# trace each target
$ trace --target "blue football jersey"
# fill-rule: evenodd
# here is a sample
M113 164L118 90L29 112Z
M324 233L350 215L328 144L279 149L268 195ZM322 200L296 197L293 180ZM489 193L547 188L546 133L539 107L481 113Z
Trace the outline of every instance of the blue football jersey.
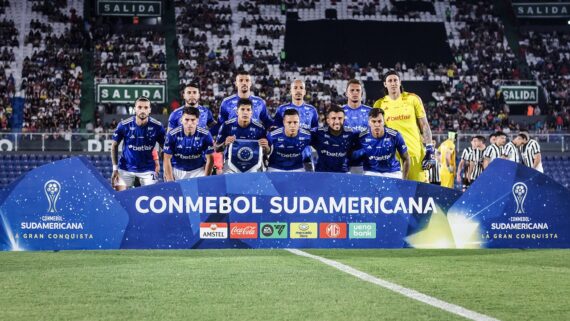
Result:
M269 158L269 167L284 170L294 170L303 168L303 151L310 146L311 140L311 134L308 130L300 129L296 137L289 137L285 135L283 127L271 132L268 136L268 140L271 147L271 152Z
M198 127L193 135L186 135L182 126L179 126L169 132L166 136L164 147L164 153L172 155L171 163L174 168L186 171L191 171L203 167L206 162L205 155L214 153L213 144L213 140L211 135L206 129Z
M123 150L118 164L120 169L131 172L146 172L155 170L155 163L152 156L152 151L157 141L162 147L165 139L165 130L162 124L156 119L149 117L147 123L141 127L136 124L135 115L119 123L113 135L113 140L119 143L123 140Z
M358 133L362 132L368 129L368 117L369 113L372 108L365 105L361 105L357 108L352 108L346 104L342 108L343 108L345 112L345 116L344 127L352 129L353 132ZM348 165L352 167L355 166L359 167L363 165L362 160L356 160L350 159Z
M260 122L256 121L252 121L248 126L244 128L239 126L237 118L234 118L223 123L219 130L218 137L216 143L219 144L223 143L227 137L232 136L236 136L236 139L258 140L266 137L266 131L264 127ZM226 151L226 157L227 155L227 149Z
M252 119L262 123L264 127L269 128L273 122L267 111L266 103L262 98L252 95L248 98L252 101ZM227 121L237 117L237 104L239 99L240 99L238 95L234 94L234 95L228 97L223 100L220 107L218 121L220 125L225 123Z
M344 127L352 129L353 132L360 132L364 131L368 129L368 117L369 113L372 108L368 106L364 105L360 105L359 107L354 109L347 105L345 105L341 108L343 108L345 112L345 116Z
M317 150L318 159L315 167L315 171L320 172L349 172L349 160L352 152L356 147L359 135L358 133L354 133L351 129L344 128L340 135L336 136L331 134L328 127L320 128L312 135L312 146Z
M401 155L407 152L407 147L400 133L390 128L385 127L385 132L383 136L379 138L374 138L369 130L361 133L359 137L358 150L355 154L361 156L363 159L363 167L364 171L372 171L382 173L396 172L401 170L400 163L396 157L396 151Z
M198 107L200 114L197 125L198 127L207 128L214 123L212 112L208 108L199 105ZM170 114L168 122L168 126L171 130L181 125L181 119L185 106L176 109Z
M273 127L279 128L283 127L283 115L286 110L291 109L295 109L299 112L300 124L300 128L310 131L316 131L318 128L318 119L319 119L317 110L314 106L304 103L301 107L294 105L291 101L291 103L280 105L277 110L275 114L273 123Z

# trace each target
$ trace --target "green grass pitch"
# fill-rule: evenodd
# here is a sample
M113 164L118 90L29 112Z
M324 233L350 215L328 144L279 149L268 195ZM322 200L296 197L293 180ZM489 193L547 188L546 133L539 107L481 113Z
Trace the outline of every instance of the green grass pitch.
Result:
M461 320L459 316L408 298L351 276L315 260L297 256L283 250L209 250L123 251L0 252L0 320L322 320ZM306 250L310 253L338 261L375 276L474 311L502 320L570 320L570 250L326 250Z

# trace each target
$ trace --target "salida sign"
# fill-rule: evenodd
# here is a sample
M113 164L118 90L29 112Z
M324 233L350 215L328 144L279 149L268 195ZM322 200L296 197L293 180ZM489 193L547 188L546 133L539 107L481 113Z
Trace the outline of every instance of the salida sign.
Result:
M538 86L501 86L500 90L501 90L506 104L538 104Z
M165 103L165 85L152 85L120 84L122 85L114 84L97 84L97 103L134 103L135 99L141 96L145 96L151 101L155 103Z
M117 1L99 0L97 3L97 14L104 16L161 16L162 5L161 1Z

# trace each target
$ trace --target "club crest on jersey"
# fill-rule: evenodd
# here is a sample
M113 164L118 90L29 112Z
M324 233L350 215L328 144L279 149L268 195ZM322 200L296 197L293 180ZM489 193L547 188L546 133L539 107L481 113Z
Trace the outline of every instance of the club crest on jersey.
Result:
M238 159L245 162L249 161L253 158L254 154L253 150L251 148L247 147L243 147L239 149L237 155Z

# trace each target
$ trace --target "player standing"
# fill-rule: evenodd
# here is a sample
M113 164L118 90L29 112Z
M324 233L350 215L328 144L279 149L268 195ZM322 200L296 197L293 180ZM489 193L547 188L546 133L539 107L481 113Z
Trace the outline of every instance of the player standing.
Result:
M409 179L421 182L427 182L426 170L435 164L434 160L435 150L432 144L432 135L423 104L419 96L408 92L403 91L399 75L394 71L389 71L384 78L384 84L386 95L374 103L373 107L383 109L385 113L386 126L398 131L404 139L408 148L408 152L410 159L410 168ZM426 142L425 150L421 141Z
M181 119L182 126L178 126L167 133L164 148L164 173L166 181L180 180L182 179L206 176L210 175L213 165L213 140L211 134L205 129L197 126L200 118L200 112L198 108L188 107L184 107Z
M475 147L472 154L469 160L469 164L470 164L467 175L469 179L469 186L480 176L484 168L483 167L484 158L483 155L484 151L486 148L485 143L486 141L484 136L477 135L475 138Z
M203 128L211 128L215 126L216 122L213 117L212 112L207 108L203 106L199 105L200 95L199 84L192 82L184 86L183 93L184 102L185 102L184 106L180 107L173 111L169 117L167 132L181 125L182 125L181 118L184 112L184 109L188 107L198 109L200 116L198 120L197 126Z
M290 91L292 102L279 106L276 111L272 128L274 129L283 127L283 123L284 113L286 110L293 109L297 110L300 118L300 128L314 133L318 128L318 113L315 107L309 104L305 103L304 98L306 94L306 87L305 82L299 79L295 79L291 84ZM308 146L303 153L304 163L304 167L311 172L313 170L312 157L312 151L310 146Z
M337 106L331 106L326 113L326 122L327 126L318 129L316 133L313 133L312 146L317 150L318 159L315 167L315 171L320 172L340 172L345 173L352 169L349 166L350 155L358 143L358 137L360 132L354 132L350 129L345 127L345 110ZM358 162L354 162L362 164L362 159Z
M448 134L448 138L446 141L442 142L439 148L439 152L441 156L440 177L441 185L442 187L453 188L454 186L454 177L456 161L455 143L456 133L451 130Z
M266 136L266 132L264 126L259 122L252 119L253 110L252 103L249 99L241 98L237 103L237 117L224 122L220 128L215 147L216 152L225 152L225 156L224 173L236 173L237 171L231 167L228 163L230 156L226 148L238 140L255 140L262 149L264 154L268 154L270 149Z
M464 149L461 155L459 165L457 166L456 179L456 183L462 183L462 189L464 192L470 183L468 172L469 167L470 163L469 161L471 158L475 148L477 140L475 136L471 138L470 145Z
M372 108L363 104L362 105L363 93L363 87L359 80L352 79L348 81L346 90L347 104L343 106L345 116L344 127L350 129L355 133L359 133L368 129L368 116L369 112ZM362 163L351 160L350 163L350 173L357 173L361 174L363 172Z
M488 146L485 150L483 154L484 159L483 164L483 168L486 169L493 160L497 158L500 158L503 153L503 147L506 142L506 134L501 131L498 131L491 135L490 141L493 141L493 135L495 142Z
M540 145L535 139L531 139L527 132L521 132L523 139L524 144L522 150L522 156L524 164L529 167L533 168L542 173L544 172L542 164Z
M133 185L136 177L138 177L142 186L154 184L158 181L158 174L155 170L155 163L153 159L152 152L157 142L162 148L165 138L165 130L162 124L157 120L149 116L151 111L151 103L149 99L145 97L138 97L135 102L135 116L129 118L119 123L113 135L113 142L111 150L111 155L113 167L112 180L112 184L117 191L121 191ZM123 141L123 150L120 158L118 161L118 146Z
M407 147L401 134L394 130L384 126L384 111L378 108L374 108L370 111L369 118L369 130L362 132L359 136L359 142L356 150L353 155L354 159L363 158L363 163L364 175L378 176L405 179L409 177L410 160L407 151ZM396 157L397 152L402 160L402 166Z
M221 104L219 113L218 122L220 126L229 120L237 117L238 100L243 99L247 99L251 101L252 115L252 120L262 123L264 127L268 129L272 125L272 120L268 114L265 101L261 98L252 94L251 89L252 83L251 76L246 70L239 70L236 76L235 85L237 88L237 94L232 95L224 99Z
M279 172L283 171L304 172L303 161L303 151L310 146L311 140L311 133L304 129L300 128L300 118L297 109L289 109L284 111L283 121L284 127L276 129L268 135L268 141L271 149L270 150L268 172Z

